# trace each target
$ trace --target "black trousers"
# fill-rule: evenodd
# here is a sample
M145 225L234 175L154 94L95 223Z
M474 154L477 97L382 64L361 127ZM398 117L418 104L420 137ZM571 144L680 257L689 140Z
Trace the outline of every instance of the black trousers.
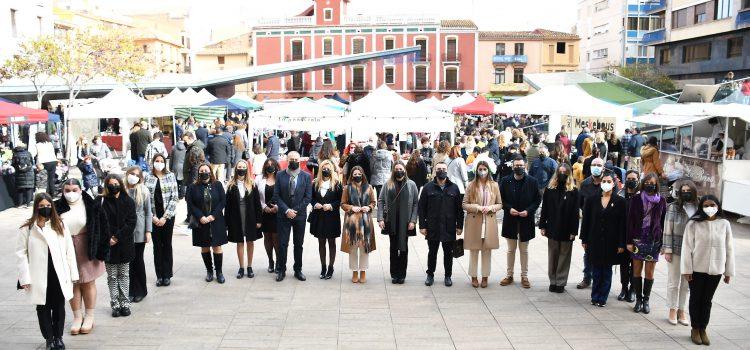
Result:
M55 199L56 194L55 187L54 187L57 175L56 174L57 161L48 162L42 164L47 173L47 193Z
M178 186L178 197L179 199L183 199L185 196L186 188L185 181L183 180L177 180Z
M173 230L175 221L174 217L166 221L164 226L160 227L153 225L152 239L154 260L155 272L157 279L172 278L173 274L173 251L172 244Z
M626 260L622 260L621 264L619 266L620 277L620 281L623 286L628 286L631 280L633 272L632 269L632 259L624 259Z
M438 249L442 243L443 255L443 261L445 273L445 277L452 277L452 272L453 258L452 253L455 245L455 241L442 242L435 240L428 240L428 270L426 271L428 275L434 275L436 267Z
M290 237L293 233L292 237L294 246L294 263L293 268L296 273L302 270L302 261L304 237L306 222L306 218L298 216L293 220L291 220L284 218L278 218L277 224L279 244L279 251L277 257L277 261L276 268L278 272L286 272L287 255Z
M390 243L390 274L392 278L397 278L404 279L406 276L407 267L408 263L408 245L406 251L398 252L398 240L396 235L389 235Z
M146 276L144 258L145 242L143 243L135 243L135 256L129 265L129 274L130 278L129 285L129 295L131 298L136 297L144 297L147 295Z
M373 187L374 187L376 191L376 195L379 199L381 191L383 187L383 185L374 185Z
M65 299L61 289L50 253L48 253L48 260L47 287L45 305L37 305L36 310L41 333L46 340L50 340L53 338L62 338L65 320Z
M722 277L721 275L710 275L705 273L693 272L692 279L689 283L690 294L689 299L689 310L692 328L697 329L706 329L709 322L712 305L712 300L715 292Z
M21 205L28 204L32 203L33 199L34 191L33 187L28 189L17 189L16 197L17 203L17 205Z

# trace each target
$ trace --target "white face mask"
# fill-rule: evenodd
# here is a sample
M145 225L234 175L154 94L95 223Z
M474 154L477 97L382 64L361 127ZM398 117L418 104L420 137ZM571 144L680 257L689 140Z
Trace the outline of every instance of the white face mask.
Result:
M63 194L66 200L70 203L74 203L78 201L81 197L81 193L79 192L68 192Z
M716 207L704 207L703 210L708 216L709 218L713 217L717 214L718 210L718 208Z
M160 171L164 170L165 166L165 164L161 162L155 162L153 165L154 169L158 171Z
M601 188L604 193L609 192L613 189L614 185L613 183L608 183L602 182L600 185Z
M482 177L486 177L488 173L488 171L486 170L479 170L478 173L479 176Z
M130 174L128 174L127 177L127 181L130 185L134 185L138 183L140 179L139 178L138 176Z

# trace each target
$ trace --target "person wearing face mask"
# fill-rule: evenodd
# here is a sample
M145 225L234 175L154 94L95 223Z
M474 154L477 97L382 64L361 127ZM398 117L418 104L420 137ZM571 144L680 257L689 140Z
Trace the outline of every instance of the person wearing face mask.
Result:
M438 248L442 245L444 271L445 275L444 284L447 288L452 286L453 251L455 246L456 237L462 234L464 222L464 211L462 207L460 192L457 186L449 180L446 163L437 163L435 167L435 178L424 186L420 195L418 205L418 213L420 232L426 238L428 245L428 262L427 277L424 285L431 286L434 282L434 273L436 269Z
M307 208L311 201L312 191L311 176L307 173L300 170L300 155L296 152L291 152L287 155L288 165L286 170L277 174L274 190L273 200L278 207L276 212L279 238L279 252L276 267L276 279L279 283L285 278L287 257L290 235L293 229L294 257L294 277L300 281L305 281L306 277L302 271L302 256L307 213Z
M65 225L71 233L79 276L78 283L73 284L73 298L69 302L74 315L70 330L71 335L84 334L90 333L94 326L94 314L97 293L95 280L105 273L105 267L103 262L96 258L98 246L93 228L94 200L88 193L83 191L80 182L76 179L68 179L63 183L62 197L54 202L55 209ZM80 307L85 305L85 316Z
M634 307L634 312L650 313L650 294L654 280L654 272L663 242L663 228L666 211L666 201L659 193L658 177L655 173L651 173L642 178L640 195L633 197L630 201L627 224L627 249L632 254L633 268L633 284L636 295L636 303ZM645 279L640 278L645 269Z
M216 273L216 281L222 285L225 281L223 273L223 253L222 246L228 242L225 219L223 213L226 203L226 198L224 187L214 176L208 163L204 163L198 167L198 179L188 187L186 199L187 209L190 216L190 228L192 228L192 245L201 248L201 254L206 270L205 282L210 282L214 281L214 268Z
M556 161L549 157L549 150L543 145L537 146L538 154L539 154L537 158L532 158L531 165L529 171L529 175L535 178L538 183L540 193L543 193L545 189L554 175L558 165Z
M176 210L179 199L179 185L174 173L170 172L166 167L166 157L157 153L151 161L151 172L147 177L145 183L149 191L152 211L152 229L154 264L157 279L156 286L170 286L173 274L173 256L172 241Z
M500 183L502 179L513 174L513 168L512 164L515 157L519 155L523 157L520 152L517 144L511 144L508 148L507 152L504 155L500 164L500 169L497 175L497 182Z
M604 161L600 158L592 158L590 168L591 174L581 183L579 193L579 208L582 209L586 200L591 197L598 196L601 189L600 185L602 176L604 171ZM587 254L584 250L584 257L583 255L584 264L583 277L582 281L577 284L576 289L584 289L590 286L592 277L590 265L587 258Z
M31 304L35 305L40 329L46 343L46 349L65 349L62 338L65 320L65 301L73 298L73 284L79 280L75 251L70 232L58 215L53 205L51 195L39 192L34 199L32 215L19 229L17 238L16 253L18 272L17 288L24 290Z
M593 283L591 293L591 304L602 308L606 305L611 286L612 274L612 265L618 264L618 254L625 252L625 221L626 217L625 200L614 192L615 176L611 171L607 171L602 176L600 187L601 191L599 196L590 197L585 202L582 215L581 232L581 238L583 246L587 253L591 270Z
M373 187L369 184L362 168L356 165L351 171L351 175L343 189L341 200L341 209L345 212L342 234L341 251L349 254L349 264L353 274L352 283L366 283L366 271L369 266L369 254L376 249L373 223L372 218L372 212L376 205L376 195Z
M104 159L112 159L112 154L109 148L109 146L104 143L100 135L96 135L92 140L92 142L89 148L89 153L94 160L100 161Z
M92 193L98 193L100 184L99 179L95 170L92 158L89 156L85 156L81 162L77 166L81 172L84 188Z
M308 220L310 224L310 231L312 235L318 239L318 243L321 268L320 279L331 279L334 271L334 265L336 254L336 238L340 237L341 231L340 207L343 188L336 172L334 163L330 160L325 160L320 163L318 173L313 185L311 204L313 207ZM329 259L326 264L326 244L328 245Z
M267 158L261 165L262 169L262 175L255 178L255 184L258 191L262 210L261 230L264 240L264 247L266 251L268 259L268 264L267 273L275 273L274 250L278 259L279 245L276 213L278 212L278 207L273 200L274 190L276 179L276 175L278 168L278 164L273 158Z
M481 279L481 287L486 289L491 270L491 258L492 250L499 248L499 239L496 213L502 209L500 193L498 184L493 180L491 171L497 169L491 159L479 158L474 167L475 179L468 184L462 206L466 213L464 227L465 235L464 248L470 252L469 274L471 278L472 287L478 288L480 284L477 273L480 253L482 262Z
M635 301L635 291L634 287L631 283L633 275L632 260L630 252L626 251L619 255L620 264L619 268L620 272L620 280L622 287L621 291L617 298L620 301L625 301L630 303ZM625 178L625 182L623 187L618 194L626 200L626 213L629 209L631 200L632 197L640 195L639 171L635 170L627 170Z
M134 200L136 205L136 215L137 219L134 233L135 251L135 255L133 259L130 263L130 286L129 290L131 301L137 303L147 296L147 285L144 258L145 245L151 241L151 233L153 225L153 216L150 198L151 196L150 192L143 182L143 173L140 167L132 167L126 170L126 187L128 196Z
M248 171L248 162L240 160L234 167L234 174L227 187L225 218L227 225L229 242L237 243L236 249L240 267L236 276L238 280L244 277L246 267L248 279L255 276L252 267L254 248L254 242L263 236L260 230L262 223L262 210L259 193ZM245 249L247 253L247 259L245 262Z
M105 267L108 275L107 279L110 296L110 303L112 310L112 317L126 317L131 314L129 297L130 279L129 266L135 255L135 247L134 234L137 222L135 201L128 194L122 179L118 175L111 174L104 178L105 186L100 197L95 200L94 219L98 237L98 245L101 249L97 250L97 258L105 261Z
M689 309L691 321L691 340L696 344L710 345L710 339L706 330L710 318L713 296L723 275L724 281L727 285L735 274L735 260L733 236L730 222L724 218L720 201L714 195L706 195L700 199L696 212L690 219L686 226L682 242L680 268L684 278L688 281L690 290Z
M567 284L571 259L572 245L578 232L579 221L578 208L578 191L573 182L572 171L569 165L563 163L557 169L544 193L539 223L539 227L541 235L548 238L548 275L550 282L549 292L563 293Z
M381 141L378 144L378 150L374 152L372 166L372 178L371 184L375 189L378 196L380 195L383 185L385 185L391 175L394 162L391 152L388 151L385 142Z
M430 145L430 140L428 136L423 136L420 141L421 141L421 147L419 151L422 160L426 163L428 167L428 171L432 172L431 171L432 158L433 158L435 151Z
M680 269L681 261L681 251L684 231L690 217L694 216L698 208L697 188L693 181L689 180L677 181L673 186L679 190L676 200L668 205L664 226L664 242L661 251L668 264L667 305L669 309L668 320L671 325L681 324L687 326L686 307L686 302L688 290L688 283L682 276Z
M408 262L408 237L416 235L416 225L418 218L418 200L419 190L416 184L408 178L406 167L403 163L397 162L389 179L378 198L378 207L377 218L381 233L389 235L390 245L390 273L393 284L404 284Z
M520 155L513 159L513 175L507 176L500 181L500 191L504 213L502 227L502 235L506 240L508 246L507 257L507 267L506 276L500 283L503 287L514 283L514 270L516 249L520 250L521 280L521 286L527 289L531 287L528 277L528 242L535 237L534 217L541 201L541 197L537 180L525 173L526 165L524 160Z

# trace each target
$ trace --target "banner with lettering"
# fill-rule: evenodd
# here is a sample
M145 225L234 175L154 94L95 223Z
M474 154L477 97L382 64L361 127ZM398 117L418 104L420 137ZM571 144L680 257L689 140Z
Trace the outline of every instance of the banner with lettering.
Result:
M660 157L663 162L664 172L670 182L681 179L688 178L695 182L698 189L698 194L701 195L711 194L721 198L721 184L722 182L720 170L720 162L668 153L662 152Z
M574 138L580 133L585 126L592 130L616 131L616 117L584 117L562 116L562 124L569 133L570 136Z

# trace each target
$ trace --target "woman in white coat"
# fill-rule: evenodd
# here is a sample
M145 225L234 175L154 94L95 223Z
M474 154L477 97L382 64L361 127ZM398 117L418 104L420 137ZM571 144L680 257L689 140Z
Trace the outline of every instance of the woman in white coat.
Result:
M46 193L40 193L35 196L32 216L20 228L16 251L18 271L18 287L25 290L30 298L30 302L36 306L38 319L41 332L46 341L46 349L65 349L62 339L65 319L65 302L73 298L73 283L79 279L77 267L75 252L71 235L56 212L51 196Z
M468 179L467 166L465 160L461 157L460 148L459 146L453 146L449 153L449 157L444 161L447 165L448 176L449 180L458 186L462 201L465 193L466 186Z

